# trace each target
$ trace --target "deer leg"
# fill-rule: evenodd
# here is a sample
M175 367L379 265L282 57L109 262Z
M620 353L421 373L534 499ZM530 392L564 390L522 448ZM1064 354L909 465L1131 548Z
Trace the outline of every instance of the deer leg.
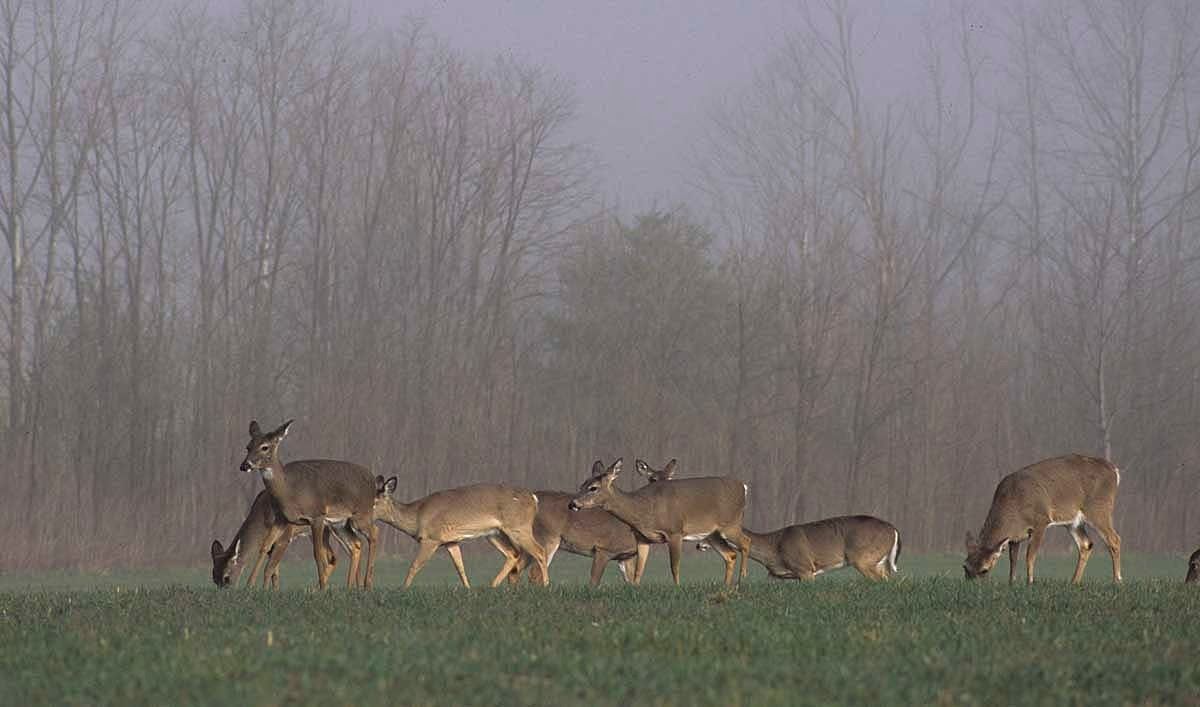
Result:
M590 577L590 586L597 587L601 584L603 575L607 564L611 556L607 551L596 548L593 553Z
M531 529L521 528L511 528L504 531L510 541L521 551L530 555L536 565L539 572L538 584L546 587L549 583L549 576L546 550L537 542Z
M1026 550L1026 564L1027 584L1032 584L1034 580L1034 567L1037 555L1044 539L1046 527L1040 527L1033 530L1031 534L1028 546Z
M421 539L419 549L410 566L403 584L406 589L410 587L415 576L434 554L439 546L438 542L427 539Z
M618 561L618 566L625 582L632 585L637 585L636 576L636 557Z
M1089 519L1093 527L1100 535L1109 551L1112 560L1113 574L1113 582L1122 583L1120 559L1121 551L1121 538L1112 526L1110 517L1094 521Z
M640 585L647 561L650 548L650 544L638 542L636 549L637 555L636 554L634 585Z
M365 519L365 528L360 524L356 523L360 532L365 534L368 545L368 552L365 577L363 578L362 585L364 589L373 589L375 563L377 554L379 530L371 517Z
M1008 546L1009 556L1009 584L1015 583L1016 569L1019 557L1020 547L1020 542L1016 541L1010 541Z
M1085 567L1090 557L1093 547L1093 543L1082 525L1077 526L1069 526L1069 531L1077 546L1078 554L1077 565L1073 574L1072 583L1076 584L1081 582Z
M460 580L464 587L469 589L470 586L461 553L461 549L458 543L447 543L444 547L446 551L450 556Z
M347 575L347 588L352 588L361 584L360 572L361 568L361 560L362 540L352 524L348 523L344 526L336 525L330 526L333 536L346 551L350 558L350 563ZM331 545L330 547L330 558L334 557Z
M742 530L739 524L730 528L718 531L719 538L723 540L727 546L736 548L740 556L740 563L739 580L748 576L748 562L750 558L750 553L751 539Z
M326 523L323 517L319 516L311 520L311 532L314 557L317 567L319 588L323 590L327 588L329 571L328 564L328 557L324 548L324 544L321 540L325 530Z
M541 543L545 552L546 558L546 567L547 573L550 565L561 544L561 538L554 538L547 543ZM545 586L548 582L548 575L543 575L536 563L530 566L530 583L541 586ZM520 559L518 560L519 564L527 564L532 557L527 553L522 553Z
M279 540L286 527L270 526L258 546L256 559L251 572L245 583L247 587L254 586L259 580L259 574L267 560L271 549ZM262 581L263 587L267 587L267 577L263 576ZM280 553L280 561L282 558L282 553Z
M502 545L498 543L493 543L496 548L504 554L505 560L500 570L492 581L490 586L494 588L499 586L506 578L508 578L518 565L521 560L521 550L511 545Z
M678 534L672 534L667 537L671 572L675 585L679 587L680 581L680 563L682 551L682 535Z
M263 587L268 588L268 582L271 589L279 590L279 566L289 545L299 530L298 526L288 526L278 531L278 538L264 555L268 558L262 579ZM250 581L254 582L256 578L253 574ZM260 553L260 558L264 556Z
M725 566L724 577L724 581L727 586L731 586L734 582L735 571L738 555L737 550L722 538L717 532L708 537L708 546L720 556Z
M498 574L491 586L495 587L506 579L510 585L518 585L520 576L527 562L526 558L515 548L511 545L503 534L497 534L488 536L489 541L502 555L505 559L501 571L506 567L510 568L507 575Z

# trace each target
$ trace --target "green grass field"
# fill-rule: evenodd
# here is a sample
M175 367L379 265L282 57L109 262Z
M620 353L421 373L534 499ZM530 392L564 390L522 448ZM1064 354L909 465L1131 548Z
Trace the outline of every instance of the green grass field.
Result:
M459 589L444 555L430 563L411 592L397 589L406 564L400 559L383 560L375 591L314 592L311 565L296 558L285 568L283 593L214 589L205 568L101 575L48 574L0 577L0 700L7 704L631 704L1200 704L1200 590L1182 585L1183 557L1127 557L1124 587L1110 585L1108 555L1097 551L1081 588L1064 582L1074 564L1070 556L1050 556L1039 562L1039 585L1010 587L1000 578L967 584L955 556L901 558L902 576L886 584L869 584L846 570L806 584L768 580L758 565L740 589L728 592L716 580L721 565L715 557L690 554L684 558L682 589L665 582L665 552L654 552L646 587L625 587L612 567L601 589L586 587L586 561L568 556L555 559L552 588ZM484 586L499 564L486 554L466 558L473 581Z

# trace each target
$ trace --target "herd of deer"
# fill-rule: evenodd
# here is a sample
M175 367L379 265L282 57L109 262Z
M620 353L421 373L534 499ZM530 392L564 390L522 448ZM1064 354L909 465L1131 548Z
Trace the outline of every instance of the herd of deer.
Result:
M674 478L675 459L658 471L638 459L634 468L648 483L637 491L625 492L614 484L623 467L620 458L607 467L598 460L577 493L528 490L500 484L478 484L440 491L407 504L394 498L398 478L377 476L361 465L331 460L279 461L279 448L291 425L291 421L265 434L256 421L249 424L250 440L241 470L260 472L264 485L229 547L212 542L213 582L222 587L236 584L251 555L255 561L246 583L278 587L278 567L288 544L298 535L311 533L319 586L326 589L336 561L330 539L336 539L350 557L346 586L372 587L378 536L377 520L416 539L420 546L403 582L406 589L439 547L446 549L464 586L469 586L460 548L462 541L485 536L505 559L491 586L517 581L527 567L533 583L549 584L548 567L559 549L592 558L591 583L597 586L609 561L616 561L626 582L640 583L651 543L668 545L672 577L678 585L683 542L696 541L699 549L716 551L725 563L725 584L735 583L735 564L745 578L747 556L763 565L774 578L811 579L831 569L852 566L870 580L885 579L896 572L901 543L899 531L890 523L867 515L844 516L784 527L769 533L754 533L742 527L748 486L729 477ZM1066 526L1079 551L1073 582L1079 582L1093 547L1084 525L1096 530L1111 554L1114 581L1120 582L1120 538L1111 523L1120 471L1108 460L1072 454L1042 461L1005 476L998 485L978 540L967 534L966 577L986 576L1008 547L1010 582L1014 580L1020 545L1027 541L1026 578L1032 583L1035 561L1048 527ZM1200 581L1200 549L1190 558L1187 582ZM359 565L364 540L368 550L364 573Z

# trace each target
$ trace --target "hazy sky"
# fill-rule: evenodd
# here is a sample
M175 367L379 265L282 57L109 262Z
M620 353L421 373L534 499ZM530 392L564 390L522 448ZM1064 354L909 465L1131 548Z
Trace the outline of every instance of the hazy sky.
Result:
M688 199L687 174L691 156L705 132L707 115L715 100L745 86L797 20L794 0L755 0L751 2L678 0L633 1L556 0L354 0L355 15L370 17L373 25L398 25L407 14L426 17L432 30L458 48L486 57L505 52L548 68L573 83L580 103L572 135L593 145L605 168L598 181L608 199L618 198L626 211ZM875 58L902 53L911 58L917 38L909 13L922 2L867 2L860 3L858 35L869 38L869 53ZM884 70L900 64L884 62Z

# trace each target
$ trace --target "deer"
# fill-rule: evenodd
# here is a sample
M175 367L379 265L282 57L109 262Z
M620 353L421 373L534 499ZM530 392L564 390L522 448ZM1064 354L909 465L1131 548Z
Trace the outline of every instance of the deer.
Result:
M350 531L365 539L368 544L366 571L362 583L363 588L373 587L378 534L374 521L374 510L376 491L375 477L366 467L343 461L323 459L294 461L283 464L279 457L279 447L295 420L288 420L275 430L264 433L256 421L250 422L246 457L239 467L245 472L258 471L267 490L281 515L290 523L308 525L314 538L323 538L326 526L345 523ZM313 542L319 589L326 590L331 572L326 542ZM347 586L353 586L359 571L359 555L351 552L351 563L347 577Z
M1185 579L1185 583L1191 584L1200 582L1200 549L1198 549L1191 554L1188 563L1188 570Z
M741 558L739 580L747 574L746 557L750 552L751 540L742 531L747 486L741 481L726 477L704 477L659 481L629 494L613 484L622 469L622 459L617 459L609 468L586 479L568 506L572 510L599 508L608 511L631 527L638 536L636 577L642 577L650 544L664 543L668 545L673 581L679 586L679 566L683 542L714 538L737 548L735 555ZM726 562L725 585L733 585L735 559Z
M637 539L632 529L609 512L596 508L571 511L569 505L574 493L540 490L536 492L539 503L534 525L535 537L545 550L548 568L559 548L576 555L592 557L590 586L599 586L608 562L616 561L625 582L637 586L641 579L636 572ZM675 459L661 472L650 469L638 459L638 471L647 476L648 484L669 479L674 470ZM523 553L509 581L516 581L530 558ZM593 476L604 471L603 460L595 460L592 469ZM531 581L537 582L536 566L530 566Z
M255 553L254 566L246 581L246 586L253 586L265 561L266 567L262 575L262 588L279 589L279 566L290 543L296 537L309 534L307 526L288 523L278 510L270 494L265 489L257 494L245 519L242 523L227 550L219 540L214 540L211 547L213 566L212 579L218 587L235 587L247 564L243 561L242 549ZM355 534L345 531L344 526L330 526L323 537L331 575L335 567L337 560L329 541L332 534L352 556L360 555L362 543Z
M1122 582L1120 563L1121 540L1111 521L1120 479L1118 466L1105 459L1074 454L1044 460L1020 469L1004 477L997 485L990 509L977 540L969 531L966 538L967 556L963 566L967 580L985 576L994 566L1007 546L1009 553L1009 583L1014 582L1020 543L1029 540L1025 559L1027 584L1033 584L1035 562L1047 529L1052 526L1066 526L1078 549L1078 558L1072 581L1079 584L1094 544L1086 532L1085 524L1092 527L1102 538L1111 556L1114 583Z
M410 536L419 543L419 549L408 570L403 585L406 589L410 587L416 575L440 547L446 547L463 587L470 587L458 543L472 538L485 537L505 556L504 565L490 585L497 587L516 566L522 553L528 553L540 572L538 583L544 586L549 583L545 551L535 538L533 526L539 502L537 496L528 490L497 484L478 484L439 491L410 503L398 502L394 497L399 478L377 476L374 514L377 519Z
M897 563L901 550L900 534L892 524L868 514L836 517L785 527L771 532L759 533L743 528L743 532L751 539L750 557L765 567L772 578L810 580L828 571L851 566L869 580L885 580L898 571ZM700 551L715 549L715 543L701 542L696 546Z

